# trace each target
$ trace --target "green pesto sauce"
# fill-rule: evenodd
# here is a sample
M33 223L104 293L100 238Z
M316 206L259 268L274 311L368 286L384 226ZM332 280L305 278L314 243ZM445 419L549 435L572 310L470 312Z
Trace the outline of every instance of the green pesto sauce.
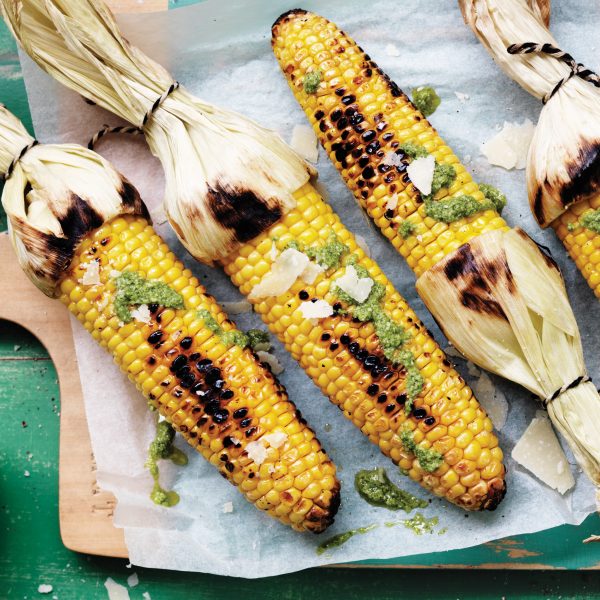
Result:
M252 329L245 333L238 330L233 330L225 331L219 324L212 314L207 309L200 309L197 314L203 320L206 327L220 338L224 345L229 347L235 345L242 347L242 348L249 347L256 350L267 349L270 347L269 338L266 332L256 329Z
M496 206L492 201L486 200L480 202L472 196L463 194L455 197L437 201L431 200L425 200L425 209L426 215L438 221L449 224L458 220L486 210L496 210Z
M411 236L414 232L416 228L415 224L407 220L403 220L399 227L398 231L402 238L406 239Z
M332 232L329 236L326 244L317 248L309 248L305 250L306 255L311 259L314 259L316 262L327 270L339 267L343 256L349 252L349 248L339 240L335 233Z
M412 90L412 102L423 115L427 117L434 113L441 103L441 99L434 89L430 86L421 86Z
M399 146L399 149L406 155L413 159L426 157L429 153L424 147L418 144L411 142L405 142Z
M402 326L396 323L385 312L382 307L382 302L386 292L385 285L375 281L365 302L358 303L348 294L336 286L332 290L340 300L351 306L352 316L363 322L372 322L381 347L385 357L396 364L401 364L407 369L407 386L406 390L408 397L405 407L407 414L412 408L413 400L422 390L424 381L415 363L414 355L408 350L401 347L412 337ZM370 278L368 271L361 265L357 263L357 256L353 254L346 259L346 265L353 265L360 279Z
M439 524L439 519L437 516L429 518L424 517L421 513L417 513L414 517L394 522L386 522L385 527L393 527L401 525L413 531L417 535L421 535L425 533L429 534L433 534L436 526ZM445 528L438 531L438 534L446 533L448 528Z
M501 214L503 210L507 203L507 199L505 195L499 190L495 187L489 184L482 183L478 185L480 190L483 193L484 197L494 205L496 211Z
M179 309L184 307L183 297L178 293L166 284L159 281L150 281L131 271L125 271L115 278L115 283L117 288L117 292L114 304L115 312L119 319L125 323L131 322L133 318L130 311L130 306L137 306L145 304L157 304L169 308L175 308Z
M376 523L368 526L355 529L339 534L325 541L317 547L317 554L320 555L329 550L341 546L357 534L365 534L377 527Z
M317 92L319 85L322 80L322 72L319 70L315 70L306 74L303 81L303 87L305 92L309 94L313 94Z
M441 164L436 161L432 181L432 190L430 195L425 197L425 199L433 199L433 196L443 188L449 188L454 182L456 178L456 169L451 165L445 164Z
M369 503L375 506L383 507L393 510L403 510L408 513L417 508L424 508L428 505L427 501L420 499L398 487L390 481L384 469L380 467L372 470L362 470L356 473L355 478L355 486L361 497Z
M168 459L180 466L186 465L188 461L187 456L180 450L173 446L175 431L171 425L166 421L157 422L157 429L155 438L150 444L146 466L153 478L154 484L150 497L153 502L161 506L170 507L176 505L180 499L179 495L174 491L165 490L160 484L159 477L159 473L158 460Z
M571 232L579 226L583 227L587 229L596 233L600 233L600 209L596 209L586 213L580 218L578 222L569 224L568 228Z
M422 469L428 472L432 473L438 469L443 462L443 458L441 454L432 448L424 448L416 444L414 440L414 433L409 429L403 429L400 434L400 439L405 449L415 455Z

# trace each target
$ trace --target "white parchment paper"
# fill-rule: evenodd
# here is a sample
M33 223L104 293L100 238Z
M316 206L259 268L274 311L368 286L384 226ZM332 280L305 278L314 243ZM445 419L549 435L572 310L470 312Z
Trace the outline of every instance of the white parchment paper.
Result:
M144 400L75 320L74 330L88 418L100 485L116 494L118 501L115 524L124 528L132 564L249 577L275 575L327 563L402 556L467 547L505 536L537 531L565 523L577 524L595 507L592 487L569 456L578 485L563 498L512 462L510 451L539 407L529 393L508 382L492 378L511 404L507 422L498 435L506 456L508 495L495 513L469 514L436 498L423 514L438 517L447 534L417 536L409 529L381 527L319 557L315 549L326 537L358 527L405 517L364 503L353 488L353 478L358 469L384 466L394 481L422 498L428 493L400 475L394 465L330 404L276 341L275 352L286 368L281 379L338 466L343 500L336 522L323 536L298 534L254 509L200 457L179 441L191 460L185 469L162 463L163 479L181 494L181 504L171 509L156 507L148 498L152 483L143 465L154 428ZM479 180L499 186L510 198L506 213L509 223L524 227L537 241L549 247L562 268L580 327L591 375L600 382L600 306L551 230L542 232L533 221L527 203L523 170L510 172L489 166L480 154L479 145L492 136L503 121L537 120L540 105L501 73L462 22L456 2L432 0L395 1L305 0L301 5L338 22L405 91L422 84L434 84L443 102L431 120ZM294 125L306 122L286 83L270 50L270 25L282 11L296 7L296 0L210 0L200 5L160 14L119 17L127 37L169 68L176 79L202 98L239 111L275 129L289 140ZM25 78L37 137L44 142L86 142L101 125L119 120L56 84L27 59L23 58ZM375 259L444 345L443 338L414 292L414 277L399 255L368 223L322 150L319 163L320 183L348 227L365 238ZM553 29L561 44L592 69L598 67L596 44L600 51L600 5L581 8L581 0L564 0L554 6ZM160 164L150 156L141 137L122 137L104 142L98 150L112 160L139 188L151 210L160 206L163 182ZM222 272L200 266L188 258L167 224L156 227L220 301L234 301L240 296ZM256 314L238 316L239 326L261 326ZM458 367L469 382L474 380L460 360ZM233 502L234 513L223 513L225 502ZM396 46L399 56L392 56L388 44ZM463 103L454 92L470 95Z

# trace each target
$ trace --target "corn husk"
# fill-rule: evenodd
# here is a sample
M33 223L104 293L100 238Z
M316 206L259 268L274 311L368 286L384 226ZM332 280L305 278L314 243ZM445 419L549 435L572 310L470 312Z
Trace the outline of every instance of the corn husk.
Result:
M529 150L526 176L531 209L541 226L546 227L573 203L596 196L600 190L600 89L576 76L566 82L543 107ZM525 42L548 43L560 47L547 28L545 3L523 0L458 0L465 20L502 70L536 98L543 99L552 91L558 82L571 73L571 67L549 55L541 54L510 55L506 48L512 44Z
M522 385L542 399L550 398L561 387L587 375L578 328L570 305L559 269L521 229L507 231L492 231L473 239L430 269L417 280L417 291L452 344L471 361L481 367ZM581 466L593 481L600 486L600 397L593 383L587 382L568 390L547 404L547 409L555 428L564 436Z
M34 284L48 296L55 296L57 283L70 264L77 244L89 232L98 228L105 222L121 214L134 214L147 216L147 210L135 188L101 156L78 145L48 145L34 146L17 162L12 174L6 181L2 195L2 204L8 219L8 232L20 265ZM33 140L20 121L4 107L0 106L0 171L5 172L15 156Z
M194 257L209 264L219 261L240 245L264 231L296 205L293 195L316 171L275 133L234 112L220 109L193 96L181 87L168 96L147 122L144 132L152 153L159 158L164 168L166 180L164 203L167 217L184 245ZM170 74L123 38L109 9L99 0L2 0L1 4L5 20L27 53L45 70L63 84L135 125L141 125L148 110L174 81Z

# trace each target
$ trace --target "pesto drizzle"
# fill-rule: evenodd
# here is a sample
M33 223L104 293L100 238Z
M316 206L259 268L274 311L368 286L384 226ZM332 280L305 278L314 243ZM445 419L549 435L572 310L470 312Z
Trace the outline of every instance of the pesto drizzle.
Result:
M137 273L130 271L125 271L115 278L117 292L114 303L114 309L116 314L123 323L130 323L133 318L130 311L130 306L148 304L157 304L169 308L184 309L184 302L182 296L165 283L158 281L151 281L144 278Z
M197 314L203 320L206 327L220 338L224 345L229 347L235 345L242 347L242 348L249 347L254 350L267 349L270 345L268 334L261 330L255 329L251 329L246 332L235 330L225 331L210 312L205 309L200 309Z
M366 534L379 526L376 524L372 524L365 527L362 527L339 534L330 538L318 546L316 551L319 556L328 550L340 546L356 535L359 534Z
M600 233L600 209L596 209L588 212L583 215L577 222L570 223L568 226L568 231L573 231L579 226L587 229L595 233Z
M169 507L176 505L180 499L179 495L174 491L165 490L160 484L159 479L159 473L158 460L164 459L168 459L178 465L186 465L188 461L187 456L180 450L173 446L173 442L175 435L175 431L171 425L166 421L157 422L155 439L151 443L149 448L147 460L145 464L153 478L154 484L150 497L154 503L162 506Z
M400 439L405 449L415 455L422 469L430 473L435 472L443 462L443 456L437 451L432 448L424 448L418 445L414 440L414 434L410 429L406 428L400 432Z
M304 91L308 94L312 94L316 93L320 84L322 80L322 72L319 70L314 70L306 74L303 80L303 85Z
M424 508L428 505L427 501L420 499L408 492L401 489L391 482L384 469L380 467L372 470L362 470L357 472L355 476L355 487L362 498L372 505L387 508L391 510L402 510L408 513L417 508Z
M427 518L419 512L414 517L394 522L386 522L385 527L394 527L400 525L402 525L408 529L412 530L415 534L420 536L425 533L429 534L433 534L436 526L439 524L439 518L436 516L429 518ZM447 532L447 528L443 528L438 531L438 534L441 535Z
M493 186L483 183L479 185L480 190L484 196L484 201L478 201L473 196L464 194L446 199L434 200L435 195L442 189L451 187L456 178L456 171L453 165L441 164L436 161L433 176L431 194L422 196L425 203L425 209L426 215L438 221L448 224L486 210L495 210L500 215L507 202L505 195ZM419 158L425 157L429 154L423 146L411 142L407 142L398 147L403 153L413 160ZM399 233L406 240L414 231L414 225L405 220L400 226Z
M412 90L412 102L419 111L426 117L432 115L437 109L441 103L441 99L435 90L430 86L421 86Z
M415 358L411 351L402 347L412 336L400 325L396 323L386 314L381 305L386 292L385 285L375 281L365 302L358 303L348 294L336 286L332 289L336 296L351 307L352 316L362 322L372 322L383 352L384 356L394 364L401 364L407 371L406 390L408 397L405 407L407 415L412 409L414 400L422 390L425 381L416 365ZM355 254L349 256L344 264L354 266L359 278L371 278L368 272L363 266L358 264L358 258Z

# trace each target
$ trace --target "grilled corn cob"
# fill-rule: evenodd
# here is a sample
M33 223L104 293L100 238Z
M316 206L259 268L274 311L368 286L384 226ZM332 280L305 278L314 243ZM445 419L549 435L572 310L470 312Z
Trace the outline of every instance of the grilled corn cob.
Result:
M405 472L422 486L464 508L474 510L495 508L505 494L503 455L491 422L465 382L447 360L430 333L372 260L357 245L355 239L311 185L307 184L295 194L297 206L267 232L242 247L224 262L225 271L243 294L248 295L270 269L273 242L280 252L292 242L308 247L325 245L333 232L375 281L385 286L384 310L411 335L405 347L412 352L425 383L409 414L405 412L407 377L406 369L387 360L371 323L361 323L344 314L345 306L334 293L334 280L345 271L343 267L321 273L311 285L297 280L285 294L254 301L254 308L323 392L358 428ZM416 457L401 441L405 430L412 432L414 441L422 448L439 452L443 458L441 465L432 472L425 470ZM315 322L302 316L299 305L308 300L323 299L339 310L336 314Z
M442 165L453 165L457 176L451 187L439 190L436 200L451 196L469 195L480 201L484 200L483 194L459 160L421 113L412 104L408 98L351 38L338 29L335 24L317 15L297 9L281 16L273 27L273 50L296 98L305 111L323 146L360 204L418 276L473 238L490 231L508 229L506 222L492 209L446 224L427 216L421 195L406 174L407 157L399 169L383 163L387 154L395 152L403 143L412 142L420 145ZM311 71L321 73L319 89L314 93L306 92L303 79ZM413 225L413 233L405 239L399 231L405 220ZM392 197L398 200L394 209L387 208Z
M317 439L272 373L246 348L229 344L206 323L206 312L233 337L235 326L213 299L168 248L149 223L145 207L135 189L100 156L76 145L36 145L16 118L0 106L0 169L10 172L1 198L8 217L9 231L19 262L34 283L49 296L58 296L97 341L113 355L115 362L168 422L255 506L297 530L322 531L332 522L339 505L339 487L334 466ZM129 314L132 297L123 297L121 273L137 279L139 285L162 289L162 296L154 291L145 311Z
M559 217L550 224L553 228L596 296L600 299L600 234L579 225L580 218L592 211L600 210L600 194L589 199L582 200L572 205Z
M326 19L302 10L293 10L281 16L272 27L272 47L293 92L306 113L321 142L354 195L418 276L417 290L452 344L474 363L525 386L543 400L556 428L566 437L584 470L595 483L600 481L600 398L586 372L579 332L558 268L522 230L511 230L495 210L487 210L491 204L429 122L351 38ZM420 152L429 165L452 166L455 176L453 182L425 197L410 180L411 160ZM583 248L591 272L599 257L594 239L590 239ZM451 216L443 210L461 202L476 210L456 211ZM573 242L580 245L589 235L576 229Z

